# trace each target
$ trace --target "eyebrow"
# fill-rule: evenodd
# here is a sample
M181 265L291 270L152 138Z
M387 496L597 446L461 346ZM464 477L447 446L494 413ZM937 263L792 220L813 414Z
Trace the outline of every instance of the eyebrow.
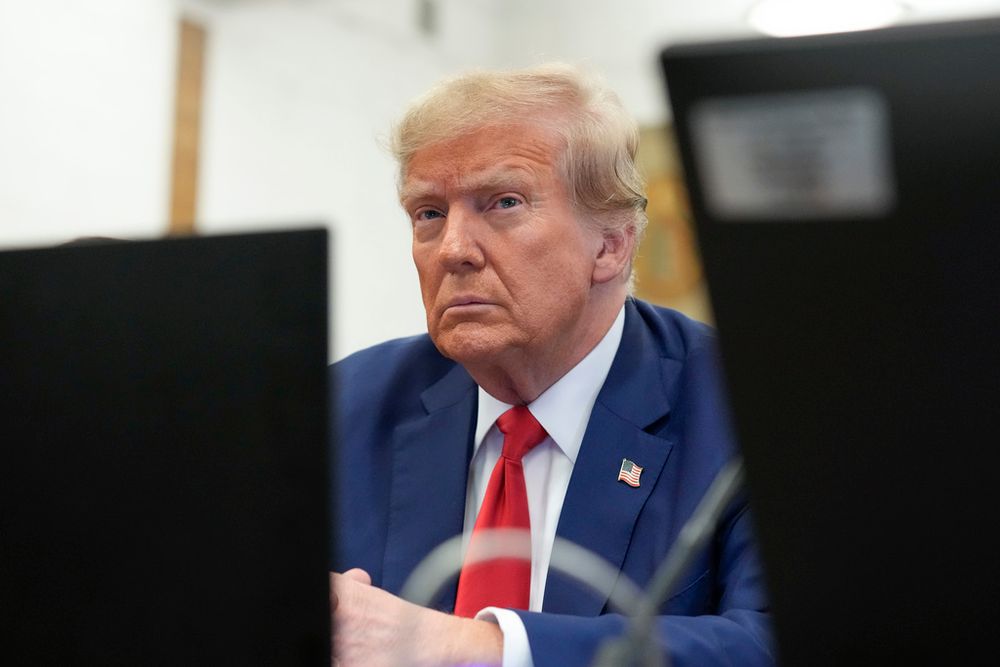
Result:
M403 205L409 200L420 200L430 198L436 196L439 190L438 188L426 181L421 181L416 183L408 183L401 186L399 193L399 200Z
M487 190L518 190L525 189L527 182L532 175L529 169L520 166L500 165L482 174L477 174L470 177L463 177L459 184L459 188L466 191L477 192ZM400 190L399 198L401 203L413 200L442 197L441 188L429 181L418 180L404 184Z

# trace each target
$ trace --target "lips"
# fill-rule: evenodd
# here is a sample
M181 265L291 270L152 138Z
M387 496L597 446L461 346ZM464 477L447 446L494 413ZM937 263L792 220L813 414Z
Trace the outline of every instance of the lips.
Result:
M472 309L478 306L490 306L495 304L486 298L478 295L459 295L448 300L443 310L444 311L455 309L461 310L464 309Z

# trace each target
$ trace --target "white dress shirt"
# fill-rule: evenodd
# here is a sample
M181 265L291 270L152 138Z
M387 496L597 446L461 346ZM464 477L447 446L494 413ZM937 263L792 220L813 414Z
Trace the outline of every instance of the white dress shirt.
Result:
M527 494L531 540L531 574L529 611L541 611L552 548L563 501L594 403L603 385L619 346L624 326L624 305L605 336L582 360L527 407L548 434L547 438L525 455L522 461ZM479 387L477 425L469 476L464 527L464 542L467 547L493 469L501 454L503 437L495 423L496 419L512 406L497 400ZM510 610L489 607L477 613L477 618L498 622L503 635L503 667L533 667L526 631L519 617Z

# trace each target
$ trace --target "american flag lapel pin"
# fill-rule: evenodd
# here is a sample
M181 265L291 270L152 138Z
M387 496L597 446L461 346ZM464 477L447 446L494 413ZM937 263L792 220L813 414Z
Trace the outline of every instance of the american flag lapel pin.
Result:
M622 460L621 467L618 476L617 481L622 481L629 485L636 488L640 486L640 478L643 468L637 465L632 461L626 458Z

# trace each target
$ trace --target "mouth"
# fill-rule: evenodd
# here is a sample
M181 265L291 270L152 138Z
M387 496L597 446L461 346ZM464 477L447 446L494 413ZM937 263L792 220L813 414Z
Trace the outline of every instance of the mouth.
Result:
M468 295L463 295L450 299L445 306L444 311L455 311L470 310L495 305L486 299L481 297Z

